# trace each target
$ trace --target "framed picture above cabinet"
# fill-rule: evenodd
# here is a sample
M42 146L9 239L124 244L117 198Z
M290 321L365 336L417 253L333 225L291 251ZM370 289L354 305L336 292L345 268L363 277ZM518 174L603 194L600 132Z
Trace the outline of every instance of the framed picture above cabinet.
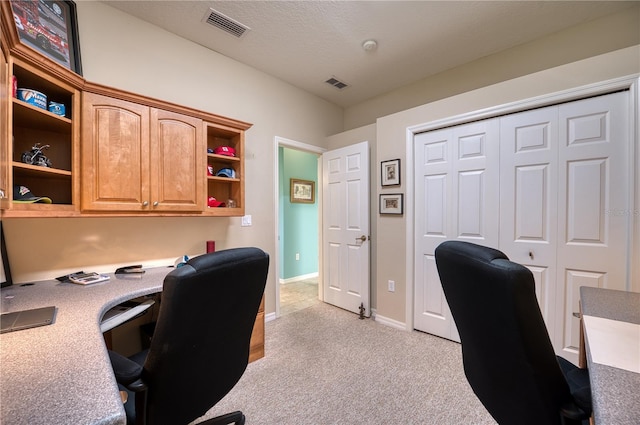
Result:
M76 6L74 2L69 0L10 0L11 10L20 42L46 57L82 76L77 20Z

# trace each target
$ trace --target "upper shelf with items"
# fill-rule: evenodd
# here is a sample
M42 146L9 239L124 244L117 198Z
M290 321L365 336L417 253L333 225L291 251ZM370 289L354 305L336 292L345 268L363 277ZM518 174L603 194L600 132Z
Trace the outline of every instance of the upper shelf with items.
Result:
M77 188L77 156L76 151L78 132L78 121L75 115L79 102L79 89L57 79L30 63L13 57L9 62L10 84L9 124L11 143L7 146L6 151L10 161L8 180L9 184L8 192L11 202L6 215L11 216L64 216L77 214L78 197ZM30 192L27 197L24 187ZM39 198L34 203L31 198Z
M244 130L212 123L206 123L207 159L207 209L206 214L221 216L243 216L245 211L244 186Z

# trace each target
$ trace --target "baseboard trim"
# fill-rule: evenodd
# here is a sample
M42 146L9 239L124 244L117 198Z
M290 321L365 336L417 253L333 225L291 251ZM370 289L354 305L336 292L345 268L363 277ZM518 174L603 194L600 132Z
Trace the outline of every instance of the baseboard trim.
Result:
M406 324L402 322L382 316L378 314L376 312L374 320L384 325L401 330L406 330Z
M268 322L272 321L276 319L276 313L274 312L270 313L265 314L265 323Z

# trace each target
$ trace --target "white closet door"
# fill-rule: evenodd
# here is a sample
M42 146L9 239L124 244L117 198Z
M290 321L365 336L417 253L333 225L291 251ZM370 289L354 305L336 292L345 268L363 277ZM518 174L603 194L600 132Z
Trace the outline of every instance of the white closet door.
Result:
M539 306L548 328L554 323L556 293L555 289L556 273L557 218L558 144L558 107L550 107L506 116L500 119L500 206L500 249L507 254L512 261L522 264L529 268L534 276Z
M415 164L415 281L414 324L416 329L457 340L448 307L442 293L433 252L438 244L449 239L461 239L500 249L513 261L523 264L533 272L539 304L556 353L576 363L579 341L579 320L573 314L579 311L579 286L625 289L629 275L629 252L633 215L630 203L632 190L629 92L625 91L416 135L414 139Z
M558 353L569 360L576 361L579 341L579 320L572 315L579 310L579 286L590 286L624 290L628 277L628 249L630 242L631 180L630 167L631 155L629 135L629 92L626 91L559 105L559 140L558 222L556 311L557 318L565 318L556 321L553 341Z
M499 196L498 121L493 119L442 130L419 134L414 139L416 243L415 250L415 263L414 327L419 330L457 341L459 337L441 287L434 256L435 249L441 242L451 239L469 240L481 244L498 247L498 200Z

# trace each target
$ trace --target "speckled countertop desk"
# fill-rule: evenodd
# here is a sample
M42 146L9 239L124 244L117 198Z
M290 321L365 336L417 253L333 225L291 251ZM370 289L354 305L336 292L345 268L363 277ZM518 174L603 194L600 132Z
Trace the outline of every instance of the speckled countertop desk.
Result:
M15 284L0 291L2 313L42 307L53 305L57 307L55 322L50 325L7 333L0 335L0 423L10 425L49 425L126 424L125 415L99 324L104 313L111 308L127 300L161 291L164 278L173 268L161 267L146 270L144 275L111 275L110 281L84 286L52 280L38 282L28 286Z
M589 342L587 337L587 359L592 389L594 416L596 425L640 425L640 374L592 362L589 350ZM582 314L636 324L640 324L640 293L636 293L597 288L580 287Z

